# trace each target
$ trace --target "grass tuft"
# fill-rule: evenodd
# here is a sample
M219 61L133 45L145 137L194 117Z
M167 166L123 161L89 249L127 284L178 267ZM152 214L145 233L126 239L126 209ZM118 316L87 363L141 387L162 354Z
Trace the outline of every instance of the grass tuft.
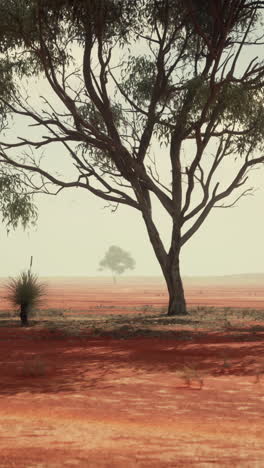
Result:
M189 366L185 365L182 370L181 373L181 377L183 381L187 387L191 387L192 383L195 382L199 384L199 389L202 389L204 384L204 377L201 371L200 371L196 368L193 366Z

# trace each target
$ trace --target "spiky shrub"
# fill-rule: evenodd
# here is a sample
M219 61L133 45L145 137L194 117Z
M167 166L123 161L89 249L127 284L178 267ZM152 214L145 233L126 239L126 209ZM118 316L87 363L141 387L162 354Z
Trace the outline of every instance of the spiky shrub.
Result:
M40 301L46 292L46 288L44 284L39 281L38 276L29 271L26 272L22 272L17 278L10 278L7 284L7 291L8 289L7 299L15 306L20 306L20 311L21 325L23 326L28 325L28 313L32 307L38 305Z

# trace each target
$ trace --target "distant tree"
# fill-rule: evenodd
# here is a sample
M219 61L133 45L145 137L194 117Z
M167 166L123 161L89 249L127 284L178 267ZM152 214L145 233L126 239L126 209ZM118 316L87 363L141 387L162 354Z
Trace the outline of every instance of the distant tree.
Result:
M5 226L8 232L12 229L16 229L20 223L24 229L31 224L31 225L35 225L37 218L37 210L32 200L32 196L26 191L26 187L21 177L17 174L13 174L2 172L0 170L0 213L2 217L2 222Z
M187 313L183 286L180 271L180 256L182 249L202 225L214 208L233 206L240 198L251 192L247 184L249 171L263 164L264 116L263 100L264 80L264 62L257 56L256 47L263 48L262 13L264 1L250 0L0 0L0 112L4 121L10 122L13 117L24 121L30 128L17 138L15 133L0 136L0 163L18 168L30 174L33 189L38 176L54 186L55 193L66 188L81 188L107 201L115 208L120 204L133 208L142 216L148 236L166 282L169 295L168 315ZM72 177L62 162L60 176L38 153L54 143L60 144L72 165ZM159 219L153 217L153 199L163 208L171 221L170 244L166 247L160 235ZM50 84L51 94L40 92L39 101L31 91L32 84L38 77ZM228 167L228 175L223 177L224 167ZM57 145L52 157L57 160Z
M135 262L129 253L125 251L119 247L114 245L109 248L104 257L100 262L100 270L106 269L110 269L112 272L114 281L116 281L114 274L122 274L125 270L130 269L134 269L135 265Z

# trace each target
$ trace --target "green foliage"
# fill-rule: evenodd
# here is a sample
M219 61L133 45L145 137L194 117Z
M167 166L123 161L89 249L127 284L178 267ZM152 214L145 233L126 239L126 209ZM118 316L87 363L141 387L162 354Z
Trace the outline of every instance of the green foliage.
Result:
M46 293L46 289L45 285L38 280L38 276L29 271L23 272L16 278L10 278L6 286L8 291L6 298L15 306L28 305L26 306L32 307L37 305L45 294Z
M155 25L158 25L162 27L167 27L169 31L173 30L180 24L185 14L186 17L184 5L185 0L164 0L152 1L144 0L142 6L143 11L143 15L141 11L141 25L142 23L142 19L145 18L148 25L155 28Z
M0 58L0 80L1 84L0 89L0 123L1 121L0 127L3 129L7 118L8 110L6 103L12 101L11 95L12 97L14 90L12 67L9 60L5 58Z
M99 111L98 111L93 103L88 102L80 105L78 109L80 114L83 118L88 120L92 124L94 128L101 131L105 131L106 128L105 123Z
M0 31L0 52L6 52L11 47L21 47L25 40L29 40L36 39L37 35L36 10L36 1L29 2L26 0L1 0L0 7L1 28Z
M89 27L94 36L103 33L103 38L111 43L118 36L125 37L132 20L137 14L136 4L140 4L139 0L132 2L129 0L1 0L0 10L1 20L0 43L0 51L5 51L11 46L21 47L23 44L36 43L38 38L39 29L40 25L47 41L50 45L56 37L63 36L63 32L69 33L69 25L72 33L78 41L83 41L85 36L85 29Z
M140 34L144 34L148 37L155 38L157 26L167 29L167 43L169 44L163 65L164 77L179 54L185 48L174 72L165 80L159 93L158 111L165 105L162 117L162 124L156 123L155 127L156 135L162 140L169 141L170 135L165 124L176 124L187 96L193 95L192 105L188 112L187 126L193 124L199 119L202 110L210 95L210 86L208 77L199 75L199 69L203 68L208 52L207 42L194 30L189 10L183 0L106 0L3 0L0 5L0 51L7 53L0 61L0 80L2 84L0 91L1 112L4 116L7 110L3 100L12 100L18 88L16 79L25 76L37 75L43 71L44 61L47 68L52 64L53 69L64 73L65 69L74 63L71 46L77 43L82 47L87 35L91 35L95 43L99 36L106 58L110 47L115 43L121 47L127 45L127 55L120 69L121 81L120 86L133 101L142 108L148 107L157 73L158 47L153 43L149 43L149 54L134 52L133 46L139 44ZM210 35L219 5L214 7L209 0L192 1L192 13L206 38ZM78 102L78 109L81 115L97 129L106 133L106 123L97 106L90 100L85 99ZM111 109L116 127L123 130L127 118L120 104L110 101ZM239 115L239 106L230 107L229 90L224 89L220 94L223 99L223 121L233 111ZM238 34L239 27L246 26L247 13L242 12L236 19L237 23L229 36ZM228 19L230 12L228 7L218 19L220 29ZM41 41L45 42L47 58L43 49L41 59L39 52L41 46ZM143 116L139 114L137 118L137 131L141 127ZM212 102L207 111L207 122L215 102ZM193 70L193 61L196 61L196 71ZM251 102L251 94L247 98ZM224 106L226 99L229 104Z
M35 225L37 218L37 210L32 201L32 197L26 193L21 179L18 175L0 174L0 210L2 217L2 222L7 226L7 232L9 232L11 228L16 229L20 222L24 229L29 225Z
M106 131L106 125L102 116L96 107L92 102L88 102L84 104L81 104L78 109L81 116L85 119L89 120L90 124L92 124L95 129L99 131ZM121 124L122 116L122 109L120 104L114 102L111 106L112 113L114 122L117 128L119 128Z
M122 274L126 269L134 269L135 265L135 262L128 252L124 251L124 250L117 246L111 246L106 253L104 257L100 262L100 270L106 269L110 269L114 273L118 274Z
M144 103L150 99L153 83L156 72L155 62L150 58L145 55L137 57L135 56L130 56L127 66L123 73L122 88L132 97L134 101L140 104Z
M224 86L218 100L221 104L221 110L219 113L223 125L233 127L231 126L236 126L241 129L249 129L246 135L242 135L238 138L234 139L237 154L243 155L249 148L254 146L261 150L263 149L264 127L263 89L263 87L260 83L259 89L252 88L243 83L229 83Z

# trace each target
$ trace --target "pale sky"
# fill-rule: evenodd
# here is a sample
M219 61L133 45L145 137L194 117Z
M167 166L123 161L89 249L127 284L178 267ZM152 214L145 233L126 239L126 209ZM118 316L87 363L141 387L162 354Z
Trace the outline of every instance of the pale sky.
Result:
M34 199L40 212L36 228L27 229L25 233L21 227L7 235L4 226L0 226L0 277L15 276L28 267L31 255L33 255L33 271L42 276L93 276L110 274L110 272L98 272L98 265L110 245L117 245L130 252L136 263L135 271L128 270L124 275L162 275L148 238L145 226L138 211L126 206L119 206L118 211L112 214L109 208L104 208L106 202L81 189L68 189L56 196L39 195ZM252 173L249 184L256 187L256 193L240 200L237 207L226 209L214 209L200 229L183 248L181 258L181 269L183 276L221 275L264 272L264 187L263 183L264 167ZM60 165L63 159L63 151L58 145L48 150L49 163L59 170L69 169L64 164ZM160 208L156 207L155 218L159 223L162 236L165 242L169 239L170 223ZM12 130L12 135L26 131L25 123L19 122ZM36 82L36 90L46 96L49 92L42 82ZM161 158L166 157L159 149L155 148ZM36 136L35 130L29 130L32 138ZM222 176L228 177L228 167Z
M115 214L104 208L105 202L80 189L66 191L55 197L39 195L37 201L39 216L37 227L24 232L23 229L18 229L7 236L3 227L1 227L0 253L1 257L0 276L13 276L29 266L30 256L33 255L33 270L41 276L94 276L103 274L98 271L98 264L108 247L113 244L130 252L137 263L132 275L161 275L160 268L150 245L144 225L139 213L131 208L121 206ZM262 186L254 196L242 199L236 208L214 210L200 229L183 249L181 258L183 275L220 275L237 273L264 272L264 250L263 246L264 232L263 212L264 208L264 191ZM263 170L257 181L260 187L263 177ZM169 232L165 218L163 228L165 233ZM129 270L126 274L131 274Z

